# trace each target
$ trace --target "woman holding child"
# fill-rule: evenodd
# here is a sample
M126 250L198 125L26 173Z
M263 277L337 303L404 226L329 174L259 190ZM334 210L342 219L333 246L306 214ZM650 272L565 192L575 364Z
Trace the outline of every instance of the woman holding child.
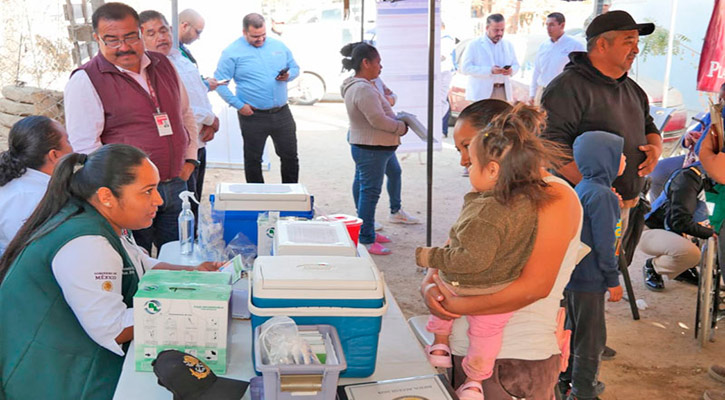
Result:
M528 211L527 217L534 231L527 233L515 227L515 216L511 215L512 224L495 228L500 239L494 248L501 249L511 244L506 242L521 234L530 237L522 242L518 259L528 260L517 267L506 268L505 278L482 285L490 289L487 294L476 294L459 291L464 280L448 276L440 277L436 269L430 269L421 289L432 314L442 320L456 319L462 315L471 316L506 317L504 322L496 321L499 339L498 344L483 350L483 359L494 357L496 362L464 361L463 368L454 368L454 384L463 383L462 371L466 376L466 383L459 388L458 395L463 399L481 399L485 393L486 400L510 399L512 395L520 398L550 400L553 396L561 365L560 341L555 333L561 330L562 314L558 315L563 291L575 266L580 248L580 237L582 226L582 209L576 194L566 182L547 173L543 161L532 167L529 162L534 154L556 155L555 151L542 151L542 143L536 136L542 127L544 115L533 108L521 104L514 108L500 100L483 100L469 106L459 116L454 132L454 139L461 156L461 165L471 168L471 177L482 174L484 179L493 180L493 192L497 193L496 181L501 179L515 167L525 178L517 187L537 193L533 201L516 200ZM445 254L460 246L460 239L467 240L460 218L453 230L449 248L423 248L417 252L419 264L436 268L444 265ZM476 353L476 349L469 349L464 329L458 321L454 325L449 348L441 346L429 349L429 358ZM448 338L445 330L437 331L436 344L445 344ZM500 271L497 253L488 264L492 271ZM471 180L476 191L487 188L478 186ZM479 378L484 378L482 387L475 383ZM479 281L471 287L482 288ZM468 336L476 336L473 327ZM453 293L451 287L459 292L460 296ZM515 148L526 151L511 152Z

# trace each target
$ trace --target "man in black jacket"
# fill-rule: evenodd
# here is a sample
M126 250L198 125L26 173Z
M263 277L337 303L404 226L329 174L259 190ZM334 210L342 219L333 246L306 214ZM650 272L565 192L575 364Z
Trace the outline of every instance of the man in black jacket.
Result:
M625 210L635 205L643 184L643 177L653 170L662 151L662 142L659 132L650 115L647 94L627 74L637 54L639 37L653 32L654 24L637 24L629 14L623 11L613 11L596 17L587 29L587 52L572 52L569 56L571 61L565 68L547 87L542 96L542 105L548 115L547 127L543 136L561 144L570 149L576 137L587 131L602 131L611 132L624 138L624 152L628 161L625 173L614 182L614 187L625 202ZM572 184L578 183L582 176L573 160L557 171ZM622 216L625 223L627 219L625 211Z
M646 224L649 229L643 232L639 246L644 253L650 255L643 268L646 288L659 292L665 288L661 274L696 285L698 280L698 275L693 269L700 259L700 251L694 243L683 235L687 235L703 239L709 238L715 232L709 227L699 224L695 216L698 205L698 195L704 188L707 179L700 164L696 163L689 167L679 169L671 175L662 193L652 205L652 210L646 217Z

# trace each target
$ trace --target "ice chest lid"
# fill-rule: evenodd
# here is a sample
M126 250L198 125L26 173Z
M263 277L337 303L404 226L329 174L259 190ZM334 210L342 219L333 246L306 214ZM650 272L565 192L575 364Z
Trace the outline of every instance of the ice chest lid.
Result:
M349 247L354 248L354 245L349 236L347 229L343 223L335 221L291 221L281 220L277 222L275 238L279 246L318 246Z
M223 201L231 200L242 201L248 200L251 201L265 200L270 201L309 201L309 194L303 184L269 184L247 183L219 183L217 186L216 199Z
M376 267L365 258L340 256L261 256L256 259L254 269L255 287L266 290L290 289L290 290L310 292L326 290L378 291L381 286L381 281Z

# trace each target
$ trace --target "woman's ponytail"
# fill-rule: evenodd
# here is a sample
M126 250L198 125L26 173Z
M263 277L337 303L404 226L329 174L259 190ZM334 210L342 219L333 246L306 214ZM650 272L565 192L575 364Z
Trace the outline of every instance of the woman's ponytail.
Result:
M0 187L4 186L11 181L23 175L27 170L25 165L9 150L0 153Z
M0 187L21 176L26 172L28 168L39 169L46 163L46 156L52 150L61 148L62 135L57 131L56 122L46 116L28 116L15 123L8 134L8 150L0 154Z

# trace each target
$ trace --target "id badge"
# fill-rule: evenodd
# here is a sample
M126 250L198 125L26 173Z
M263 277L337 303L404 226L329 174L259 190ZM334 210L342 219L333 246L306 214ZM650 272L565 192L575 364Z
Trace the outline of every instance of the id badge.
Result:
M173 134L173 133L168 115L165 113L155 113L154 118L159 135L160 136L168 136Z

